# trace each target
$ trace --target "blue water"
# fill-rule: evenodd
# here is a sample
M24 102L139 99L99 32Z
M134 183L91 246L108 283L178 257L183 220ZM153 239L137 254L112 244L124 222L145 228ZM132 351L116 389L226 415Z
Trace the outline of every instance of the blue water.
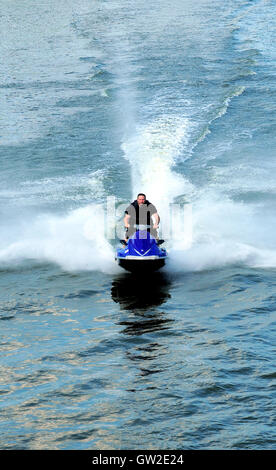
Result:
M45 2L2 0L0 16L1 161L0 188L1 386L0 445L2 449L275 449L275 405L276 218L275 63L275 3L268 0L216 0L132 1L49 0ZM117 225L121 230L123 210L139 191L145 192L161 214L161 230L166 231L172 203L191 208L192 228L191 241L167 236L168 265L153 276L135 277L117 268L114 259L115 242L107 228L108 203L115 203Z

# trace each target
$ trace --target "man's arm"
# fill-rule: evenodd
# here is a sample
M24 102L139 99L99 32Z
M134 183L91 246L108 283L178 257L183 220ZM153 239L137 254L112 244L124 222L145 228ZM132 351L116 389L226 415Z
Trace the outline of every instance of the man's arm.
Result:
M157 229L160 221L160 217L158 213L156 211L153 215L152 213L152 217L153 217L155 222L153 226L154 229Z
M125 214L124 220L124 224L125 228L129 228L130 225L129 224L130 215L129 214Z

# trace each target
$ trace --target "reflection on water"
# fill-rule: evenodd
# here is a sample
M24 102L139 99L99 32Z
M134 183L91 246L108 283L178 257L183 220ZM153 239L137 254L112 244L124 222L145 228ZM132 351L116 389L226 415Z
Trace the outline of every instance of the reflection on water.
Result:
M174 321L167 318L162 318L163 314L162 312L157 312L152 314L145 319L143 315L139 315L140 318L130 321L122 321L118 324L126 326L126 327L122 332L129 335L141 335L145 333L148 333L168 328L168 323Z
M116 302L118 302L123 310L141 311L142 310L146 311L154 307L159 306L171 297L169 293L170 282L166 275L162 273L151 273L151 275L136 276L133 274L126 274L113 280L111 292L112 299Z
M167 328L166 324L172 321L166 317L164 313L153 307L158 307L171 297L169 293L170 281L163 273L155 273L148 276L125 275L115 279L112 284L111 295L113 300L120 304L121 309L132 313L118 323L127 327L122 332L129 335L139 335Z
M156 273L146 276L126 275L118 278L113 281L111 292L112 299L120 304L121 310L131 311L133 314L118 323L125 326L123 333L130 335L139 335L168 328L167 324L173 320L168 319L164 313L153 307L158 307L170 298L169 290L170 282L168 278L162 273Z
M112 284L111 294L113 301L119 303L122 314L117 324L124 326L121 332L134 340L126 343L126 359L132 362L137 368L137 373L134 378L133 382L128 384L127 391L136 392L142 387L154 389L158 386L150 380L144 381L145 377L160 373L164 370L160 365L160 357L167 354L166 347L161 340L159 342L159 333L169 329L174 320L168 317L166 313L156 308L163 304L171 297L169 291L171 283L166 275L162 273L155 273L148 276L123 275L115 279ZM137 345L135 337L142 338Z

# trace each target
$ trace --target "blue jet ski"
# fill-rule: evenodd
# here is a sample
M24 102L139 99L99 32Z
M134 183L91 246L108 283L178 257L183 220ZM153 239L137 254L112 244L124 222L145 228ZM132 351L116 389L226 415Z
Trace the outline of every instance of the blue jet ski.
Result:
M155 271L164 266L167 256L167 251L159 246L165 241L163 240L156 240L144 226L137 226L136 231L129 239L127 244L122 248L117 250L115 259L121 267L131 272L151 271Z

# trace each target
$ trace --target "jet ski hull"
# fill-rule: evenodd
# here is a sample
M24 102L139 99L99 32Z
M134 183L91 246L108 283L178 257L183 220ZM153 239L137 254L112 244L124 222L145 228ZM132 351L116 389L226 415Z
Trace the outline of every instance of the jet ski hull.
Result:
M124 258L124 259L120 258L122 259L118 259L118 263L121 267L130 272L153 272L158 270L162 268L165 264L165 258L159 258L154 260L150 259L151 260L144 259L140 260L139 258L137 259L128 259Z
M166 249L160 248L156 240L149 232L145 231L137 230L135 234L129 239L126 247L122 249L117 249L116 258L119 265L120 266L130 272L153 272L158 270L164 266L167 256Z

